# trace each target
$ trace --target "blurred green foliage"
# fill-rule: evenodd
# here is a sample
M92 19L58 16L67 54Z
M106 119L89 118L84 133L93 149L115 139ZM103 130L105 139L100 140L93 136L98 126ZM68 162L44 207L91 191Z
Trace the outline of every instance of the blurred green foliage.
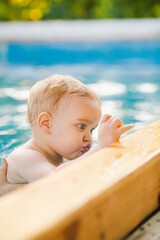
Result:
M28 20L40 20L63 19L92 19L115 18L148 18L153 17L160 18L160 0L0 0L0 21Z

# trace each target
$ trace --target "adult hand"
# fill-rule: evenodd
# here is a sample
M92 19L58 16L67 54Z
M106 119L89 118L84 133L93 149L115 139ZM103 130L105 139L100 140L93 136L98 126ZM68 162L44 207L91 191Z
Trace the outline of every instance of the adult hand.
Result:
M7 167L8 165L6 159L2 158L1 160L0 173L0 187L3 186L6 182L6 177Z

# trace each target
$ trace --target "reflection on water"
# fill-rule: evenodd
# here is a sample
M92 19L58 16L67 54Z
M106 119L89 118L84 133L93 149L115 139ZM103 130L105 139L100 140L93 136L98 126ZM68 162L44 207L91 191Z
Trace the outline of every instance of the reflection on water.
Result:
M150 83L141 83L143 84L139 84L134 86L135 90L136 91L144 93L153 93L157 91L158 91L159 88L158 85Z
M91 87L99 96L102 102L102 112L114 115L119 117L123 120L125 124L134 123L134 129L130 130L130 133L141 128L154 121L159 120L160 112L159 95L160 97L160 42L148 43L137 43L138 48L135 48L135 43L126 45L121 43L113 44L102 44L98 50L98 44L92 44L88 49L85 44L70 46L63 44L57 50L55 45L47 47L46 45L32 48L32 46L26 45L0 45L0 156L6 156L16 147L23 143L31 137L31 131L26 122L27 100L30 88L37 81L55 73L72 75ZM45 51L45 61L41 59L42 57L41 49L44 54L44 49L50 53L48 61ZM97 141L97 129L93 135L95 142ZM61 58L57 54L61 53ZM41 53L37 56L38 51ZM57 57L57 63L55 60Z
M92 84L88 84L88 86L92 88L98 95L100 97L116 95L121 95L125 93L126 91L126 86L127 85L114 82L110 82L105 80Z
M28 90L24 88L23 89L21 88L1 88L0 91L0 98L9 97L16 100L25 100L28 98L29 92L29 88Z

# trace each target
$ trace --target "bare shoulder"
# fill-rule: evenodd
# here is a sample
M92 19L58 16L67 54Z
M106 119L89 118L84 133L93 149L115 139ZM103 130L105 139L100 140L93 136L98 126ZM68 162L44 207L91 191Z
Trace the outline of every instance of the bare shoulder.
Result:
M31 149L25 148L22 146L16 149L8 156L7 160L8 164L15 164L13 165L25 164L26 161L29 162L33 160L38 158L38 159L42 161L46 159L45 158L43 154L37 151Z
M29 182L41 177L42 176L54 170L54 166L49 163L43 154L37 151L30 149L25 148L22 146L13 151L8 157L7 159L8 163L7 176L7 180L11 183L20 183ZM45 172L41 171L46 168ZM37 172L40 173L38 172L42 173L38 175Z

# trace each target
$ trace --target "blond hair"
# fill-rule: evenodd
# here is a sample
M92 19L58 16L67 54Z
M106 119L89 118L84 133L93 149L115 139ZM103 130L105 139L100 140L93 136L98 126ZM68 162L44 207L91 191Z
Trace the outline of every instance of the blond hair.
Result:
M93 91L88 87L73 77L60 75L52 75L52 76L45 79L37 82L31 89L28 100L27 117L27 121L29 124L33 124L37 119L38 115L42 112L46 112L50 113L51 111L56 110L59 100L66 94L73 94L75 93L83 97L88 97L92 99L94 99L101 105L99 98L94 91Z

